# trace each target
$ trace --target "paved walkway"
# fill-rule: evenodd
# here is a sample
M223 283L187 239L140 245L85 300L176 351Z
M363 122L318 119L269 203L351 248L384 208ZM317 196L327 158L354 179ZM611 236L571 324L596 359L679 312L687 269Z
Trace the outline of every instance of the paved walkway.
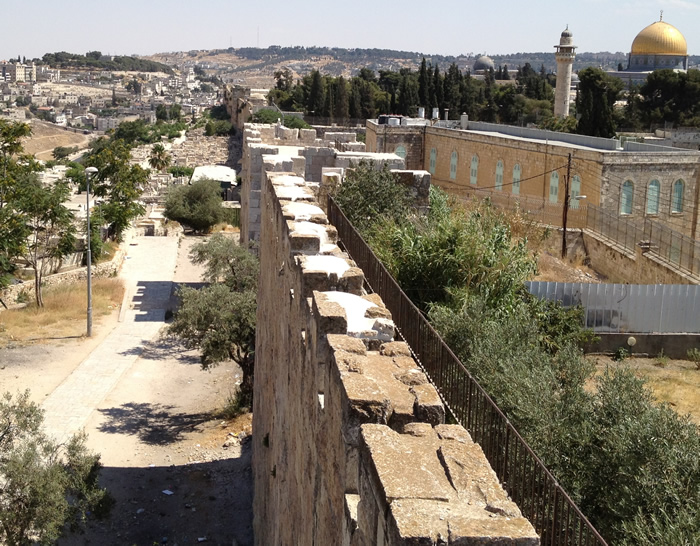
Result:
M47 397L42 406L45 411L45 427L57 440L62 441L82 428L90 415L142 353L144 344L156 336L164 324L165 313L171 294L178 249L178 239L170 237L134 237L128 246L127 253L120 277L124 279L126 287L125 308L120 316L120 322L98 347Z

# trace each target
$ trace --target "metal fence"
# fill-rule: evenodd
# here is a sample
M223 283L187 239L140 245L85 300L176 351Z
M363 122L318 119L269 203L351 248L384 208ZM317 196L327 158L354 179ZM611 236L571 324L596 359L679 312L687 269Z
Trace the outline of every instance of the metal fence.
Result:
M644 236L643 242L648 245L648 251L656 255L663 260L680 269L695 275L700 275L700 242L678 232L656 221L649 219L645 219L643 228Z
M449 194L463 201L471 198L484 199L488 198L495 206L510 210L518 210L525 214L532 220L542 224L561 227L563 223L563 216L564 208L562 203L552 203L542 198L516 194L512 193L509 185L501 191L488 190L471 187L449 188ZM572 201L567 214L567 228L586 228L586 203Z
M691 274L700 275L700 242L693 239L654 220L647 218L637 222L629 218L603 210L596 206L590 204L587 208L587 215L585 227L602 235L620 245L630 252L635 252L640 245L644 252L654 255L671 266Z
M700 276L700 242L670 228L655 220L645 218L637 220L604 210L597 206L590 204L573 202L567 213L567 228L589 229L607 238L633 254L639 246L644 252L655 256L669 265L686 273ZM502 208L521 211L534 221L550 226L563 227L563 205L559 203L551 203L543 198L528 196L521 196L508 191L499 191L460 187L462 188L449 188L449 193L462 201L471 198L490 199L493 204Z
M541 299L560 302L565 306L583 305L584 310L584 326L600 333L700 333L700 285L646 285L534 282L525 282L526 286L530 293Z
M607 545L604 540L590 523L495 403L441 338L418 309L405 294L339 208L333 199L329 197L328 210L329 221L338 231L339 238L350 256L364 272L367 282L372 290L380 295L390 312L398 330L405 340L456 420L465 427L482 449L505 489L540 535L542 545L575 545Z

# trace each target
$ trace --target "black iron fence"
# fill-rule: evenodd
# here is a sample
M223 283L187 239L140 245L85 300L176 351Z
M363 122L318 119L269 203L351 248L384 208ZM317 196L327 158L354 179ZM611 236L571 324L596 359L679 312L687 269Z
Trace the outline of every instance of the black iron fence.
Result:
M419 310L406 295L330 196L327 209L329 220L337 229L340 240L351 257L364 272L367 282L372 290L380 295L389 310L398 329L456 420L468 430L474 441L480 445L503 486L541 536L541 545L592 546L606 546L606 542L594 528L494 402L445 343Z
M609 239L632 253L636 252L636 248L641 246L644 252L652 254L672 267L694 275L700 275L700 241L695 240L651 218L634 218L605 210L595 205L573 201L567 212L567 227L589 229ZM563 203L551 203L541 197L521 196L510 192L468 188L449 188L450 194L463 201L471 198L488 199L496 206L511 210L520 210L533 220L542 224L559 227L563 226Z
M590 204L587 208L587 217L585 227L610 239L633 253L639 245L646 252L653 254L673 267L694 275L700 275L700 241L695 240L657 221L647 218L637 220L609 212Z

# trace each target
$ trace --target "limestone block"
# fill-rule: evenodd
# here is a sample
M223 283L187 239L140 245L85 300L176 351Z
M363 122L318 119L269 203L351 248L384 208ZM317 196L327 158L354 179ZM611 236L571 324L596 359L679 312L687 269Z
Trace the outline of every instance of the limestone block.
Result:
M406 426L406 434L399 434L381 425L366 424L361 427L361 463L368 466L369 486L361 487L358 509L358 522L363 522L364 494L368 495L368 505L373 501L388 508L386 512L387 545L448 543L458 545L482 544L532 546L539 544L539 540L533 528L506 495L486 460L478 455L480 450L461 427L454 425L440 425L432 431L427 425L411 424Z
M292 159L292 172L297 175L302 177L305 175L306 163L306 158L299 156L294 156L290 159Z
M271 142L275 139L275 135L276 131L275 126L271 125L259 125L259 130L261 138L264 142Z
M340 304L328 300L321 291L313 293L313 313L316 318L318 331L320 335L337 334L346 334L347 330L347 319L344 308Z
M282 211L285 219L299 221L307 221L324 224L327 224L327 218L323 210L316 205L308 203L281 201Z
M299 138L305 143L312 144L316 138L317 135L316 130L311 128L312 129L299 129Z
M296 254L296 253L315 254L320 252L320 239L317 235L303 233L301 234L296 234L292 233L289 237L290 247L291 251Z
M365 355L367 352L365 345L360 340L343 335L332 334L328 334L328 343L334 350L349 353L361 355Z
M448 502L452 493L452 488L436 452L436 440L428 441L423 438L400 434L383 425L365 424L361 427L362 452L363 464L372 469L378 479L378 483L373 484L376 496L387 505L397 499L427 499ZM406 476L407 469L410 469L410 480Z
M299 137L299 130L285 127L280 125L278 132L278 137L283 140L297 140Z
M445 423L445 409L435 387L427 381L415 385L410 388L415 397L414 413L417 419L435 425L439 425ZM418 380L422 379L419 375Z
M345 143L339 143L338 150L342 152L366 152L366 144L362 142L349 142Z
M381 347L380 351L382 355L391 356L402 356L411 357L411 353L408 345L404 342L398 342L394 342L384 343Z
M352 132L326 132L324 135L323 140L327 142L329 141L334 142L339 142L343 143L348 142L356 142L356 133Z

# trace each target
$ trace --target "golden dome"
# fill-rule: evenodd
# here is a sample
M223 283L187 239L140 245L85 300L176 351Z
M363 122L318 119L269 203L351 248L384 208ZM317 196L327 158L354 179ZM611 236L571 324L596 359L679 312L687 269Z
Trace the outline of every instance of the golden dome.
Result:
M687 56L687 44L683 35L673 26L663 21L657 21L642 30L636 37L632 44L631 55L662 55Z

